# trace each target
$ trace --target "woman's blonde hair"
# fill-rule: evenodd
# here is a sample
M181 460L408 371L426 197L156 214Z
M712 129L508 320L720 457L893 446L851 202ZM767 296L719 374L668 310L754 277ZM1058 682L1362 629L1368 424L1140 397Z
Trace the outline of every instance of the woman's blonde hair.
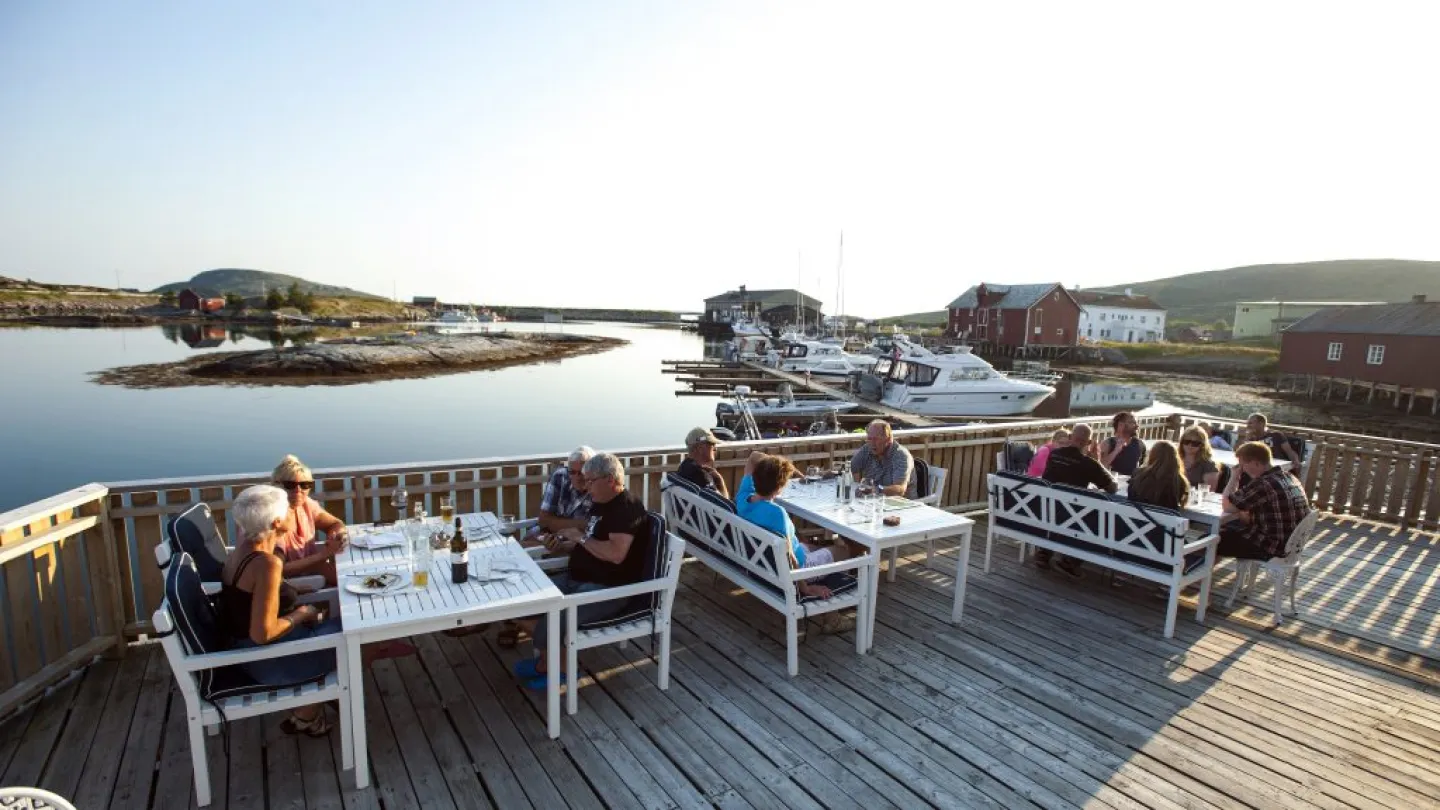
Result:
M293 481L314 480L313 472L294 455L286 455L272 473L272 480L281 483Z
M1184 431L1179 439L1181 443L1188 439L1198 441L1200 448L1198 452L1197 459L1203 461L1208 461L1212 459L1212 454L1209 442L1209 437L1205 429L1197 425L1189 428Z
M1052 445L1059 446L1068 441L1070 437L1070 430L1062 427L1057 429L1052 433L1051 442Z

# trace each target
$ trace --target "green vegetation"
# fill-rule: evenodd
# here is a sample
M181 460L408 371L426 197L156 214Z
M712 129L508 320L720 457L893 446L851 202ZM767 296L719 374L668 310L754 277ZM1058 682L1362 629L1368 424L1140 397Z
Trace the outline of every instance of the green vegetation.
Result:
M878 326L887 327L893 325L898 325L904 327L938 327L943 328L948 325L948 310L939 310L941 311L916 313L880 319L870 322L871 327Z
M1377 259L1373 260L1347 260L1249 266L1187 274L1153 281L1107 285L1105 289L1131 289L1137 294L1149 295L1169 311L1169 324L1227 322L1233 316L1236 302L1255 300L1364 301L1405 302L1417 294L1426 294L1432 301L1440 297L1440 262Z
M274 311L279 310L287 304L286 296L277 288L271 288L266 295L264 305L266 310Z
M267 296L269 290L284 290L297 284L302 292L318 296L363 298L385 300L380 297L343 287L318 283L294 276L257 270L243 269L214 269L199 273L187 281L177 282L157 287L154 292L159 293L170 291L177 292L189 288L206 297L217 297L228 291L252 298Z
M160 294L159 302L161 305L169 307L175 307L177 304L177 293L171 290L167 290Z
M296 308L303 314L309 314L315 310L315 294L303 291L298 282L292 282L287 292L285 300L291 306Z
M248 307L248 303L245 297L235 292L227 292L225 295L226 307L232 315L238 316L244 313Z

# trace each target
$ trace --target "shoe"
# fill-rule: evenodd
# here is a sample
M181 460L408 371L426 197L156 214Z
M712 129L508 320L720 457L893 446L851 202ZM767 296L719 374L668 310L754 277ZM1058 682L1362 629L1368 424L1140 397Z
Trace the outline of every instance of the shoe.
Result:
M546 691L548 686L548 673L539 673L536 676L524 681L523 686L528 689L534 691ZM565 685L569 682L566 674L562 672L559 676L559 685Z
M1081 562L1073 559L1056 562L1055 567L1067 576L1073 579L1081 579L1083 575Z
M1037 553L1034 558L1034 565L1039 570L1047 570L1051 568L1052 559L1049 554L1042 555Z
M529 680L541 675L538 669L539 658L536 657L519 660L512 668L515 675L522 680Z
M819 633L828 635L841 634L854 630L857 622L853 616L847 616L836 613L831 613L823 616L819 622Z
M328 735L333 727L322 709L316 716L308 720L302 719L293 714L287 716L280 726L282 732L288 735L302 734L312 737L323 737Z

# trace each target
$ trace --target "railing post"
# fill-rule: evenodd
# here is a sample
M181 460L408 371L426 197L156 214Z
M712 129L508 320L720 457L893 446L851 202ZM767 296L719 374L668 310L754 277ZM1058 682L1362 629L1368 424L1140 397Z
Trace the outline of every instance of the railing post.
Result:
M1423 452L1418 455L1418 463L1414 478L1415 483L1400 523L1402 530L1418 526L1420 512L1427 493L1427 487L1431 462L1431 456Z
M81 515L96 515L100 523L102 544L101 565L102 582L92 582L92 588L97 597L97 627L102 635L114 636L114 644L109 649L107 657L118 658L124 655L127 647L125 634L126 617L120 589L121 573L118 560L117 541L109 511L109 492L107 488L105 492L96 502L85 504L81 509Z

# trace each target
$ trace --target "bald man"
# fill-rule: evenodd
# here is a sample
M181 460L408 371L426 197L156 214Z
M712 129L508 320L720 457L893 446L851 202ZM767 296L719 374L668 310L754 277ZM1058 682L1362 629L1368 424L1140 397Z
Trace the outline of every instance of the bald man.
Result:
M890 425L883 420L875 419L867 427L867 442L853 456L851 466L856 481L868 479L880 485L886 495L894 495L912 498L916 496L917 486L914 473L914 461L909 451L894 440Z

